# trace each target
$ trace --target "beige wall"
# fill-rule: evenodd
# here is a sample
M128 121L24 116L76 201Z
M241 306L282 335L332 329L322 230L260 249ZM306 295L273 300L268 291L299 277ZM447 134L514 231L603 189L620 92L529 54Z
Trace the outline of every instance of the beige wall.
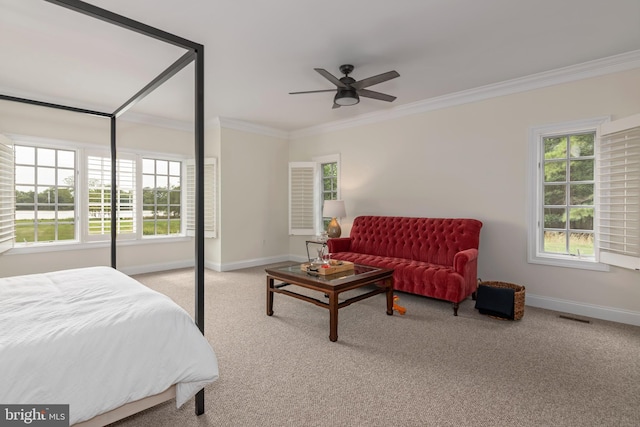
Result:
M0 101L0 133L65 141L73 143L110 146L110 123L109 119L6 101ZM58 269L110 264L110 250L105 244L99 243L78 248L61 251L39 251L35 253L18 253L10 251L0 255L0 276L6 276L47 271ZM127 272L134 272L160 270L193 264L194 256L194 245L191 239L170 243L135 245L124 243L118 244L117 259L118 268ZM124 150L164 152L182 156L190 156L194 149L193 136L191 132L154 127L130 122L120 119L117 123L118 147Z
M596 312L613 320L620 318L640 320L640 273L612 267L610 273L528 264L527 259L527 165L529 127L608 115L615 119L640 112L640 69L626 72L510 95L386 121L293 140L290 144L290 160L310 160L313 156L339 152L341 156L342 190L348 217L342 221L343 235L348 235L353 217L364 214L439 217L473 217L483 221L479 260L479 275L482 279L513 282L527 286L527 303L557 309L562 308L577 314L592 315ZM291 254L306 256L301 238L291 238Z
M219 218L221 253L219 269L226 270L288 258L288 223L287 204L288 196L287 185L288 143L286 139L249 132L223 128L221 129L220 172L220 214Z

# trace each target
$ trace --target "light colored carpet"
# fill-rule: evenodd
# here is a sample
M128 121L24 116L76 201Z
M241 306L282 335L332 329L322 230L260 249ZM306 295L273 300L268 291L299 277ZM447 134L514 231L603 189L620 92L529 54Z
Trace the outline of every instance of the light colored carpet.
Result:
M527 307L522 321L496 320L479 314L470 298L461 304L458 317L454 317L450 303L400 293L400 304L407 308L407 315L386 316L384 295L379 295L339 310L338 342L329 342L329 310L282 295L274 295L274 316L267 317L264 266L229 272L206 271L206 319L205 334L219 357L220 379L205 389L206 413L195 417L193 399L178 410L171 401L114 424L118 426L387 426L391 425L418 426L636 426L640 424L640 328L595 319L589 324L558 318L559 313ZM142 283L168 295L193 314L194 274L190 269L134 276Z

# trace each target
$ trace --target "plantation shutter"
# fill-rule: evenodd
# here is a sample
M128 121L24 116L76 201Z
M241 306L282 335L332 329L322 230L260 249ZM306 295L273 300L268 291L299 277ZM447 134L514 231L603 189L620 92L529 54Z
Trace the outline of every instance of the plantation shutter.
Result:
M88 223L86 230L89 240L106 239L110 235L111 225L111 157L88 155L87 160ZM116 162L117 210L118 219L117 224L119 236L136 238L136 161L132 158L118 158Z
M314 162L291 162L289 165L289 235L315 235L315 220L318 204L315 198L317 193L314 189L317 184L318 164Z
M12 146L13 142L0 133L0 253L7 251L13 247L15 236L15 226L14 222L15 216L15 199L14 176L14 155Z
M602 124L598 130L599 144L597 156L597 191L599 262L631 269L640 270L640 114L627 118Z
M204 161L204 191L205 195L204 200L204 229L206 238L217 238L217 221L216 212L217 190L217 163L216 158L206 158ZM195 163L194 159L186 162L186 197L187 201L186 205L187 213L186 230L188 236L195 236L195 222L196 218L195 214L195 186L196 182Z

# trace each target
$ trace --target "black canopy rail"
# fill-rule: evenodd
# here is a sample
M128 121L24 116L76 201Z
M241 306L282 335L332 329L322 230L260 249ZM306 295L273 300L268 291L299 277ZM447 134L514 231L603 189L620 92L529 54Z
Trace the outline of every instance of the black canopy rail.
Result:
M48 2L103 21L185 49L186 53L121 106L111 113L103 112L0 94L0 99L10 101L110 118L111 182L111 188L116 189L116 160L117 151L116 128L116 119L142 99L189 64L195 61L195 118L194 122L195 150L195 278L196 285L195 300L195 324L204 335L204 134L204 46L202 45L79 0L44 0ZM111 237L110 244L111 250L110 259L112 268L116 268L117 210L117 191L111 191ZM204 388L196 394L195 405L195 412L198 416L204 413Z

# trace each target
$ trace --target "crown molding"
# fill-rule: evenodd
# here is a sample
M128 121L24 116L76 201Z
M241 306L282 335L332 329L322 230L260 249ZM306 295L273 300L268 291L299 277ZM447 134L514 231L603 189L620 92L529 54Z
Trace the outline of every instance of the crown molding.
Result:
M640 68L640 50L636 50L625 53L566 67L492 84L399 106L384 111L365 114L352 118L323 124L289 132L289 138L294 139L332 132L344 129L376 123L383 121L474 102L551 86L614 73Z

